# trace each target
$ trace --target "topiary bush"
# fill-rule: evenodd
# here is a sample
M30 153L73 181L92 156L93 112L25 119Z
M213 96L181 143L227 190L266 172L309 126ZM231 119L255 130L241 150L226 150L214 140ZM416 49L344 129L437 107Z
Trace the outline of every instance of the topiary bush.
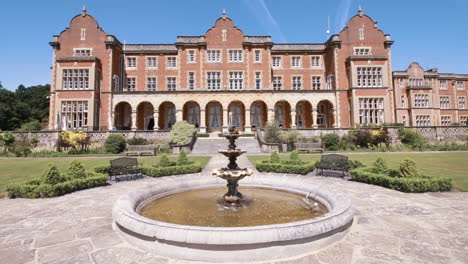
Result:
M170 160L168 156L166 155L162 155L158 163L155 165L153 166L160 167L166 167L175 166L176 164L176 162Z
M340 138L338 134L334 133L330 133L328 134L322 135L321 139L326 150L332 150L330 151L338 150L340 142Z
M72 161L67 172L67 175L69 179L82 179L87 177L87 175L84 167L81 162L76 161Z
M421 175L416 167L416 163L413 161L409 159L404 159L400 164L399 171L400 169L400 177L418 177Z
M371 167L371 171L375 173L379 173L384 174L388 173L389 169L385 160L379 157L372 165Z
M279 143L281 142L280 135L281 128L277 125L279 124L273 123L275 124L269 124L265 127L264 132L264 139L266 143Z
M302 160L301 160L299 156L299 151L297 150L293 150L295 151L292 151L290 155L289 162L291 164L303 164L306 162Z
M197 131L194 125L191 124L184 120L185 121L179 121L175 123L169 135L169 142L176 145L184 145L189 143L191 138L196 132Z
M147 145L148 143L146 139L138 137L134 137L130 139L125 142L129 145Z
M270 162L273 163L280 163L281 161L280 157L278 153L279 152L274 151L276 152L272 152L270 156Z
M41 182L44 184L48 184L52 185L57 184L63 182L64 182L68 179L63 175L62 175L55 164L51 163L50 163L44 172L42 173L41 178Z
M181 150L178 156L178 158L176 163L179 167L180 166L186 165L193 164L193 162L189 160L186 153L184 152L186 151Z
M125 139L122 135L116 134L112 134L105 140L105 144L104 144L106 152L109 153L117 154L122 152L124 151L126 147L126 143Z

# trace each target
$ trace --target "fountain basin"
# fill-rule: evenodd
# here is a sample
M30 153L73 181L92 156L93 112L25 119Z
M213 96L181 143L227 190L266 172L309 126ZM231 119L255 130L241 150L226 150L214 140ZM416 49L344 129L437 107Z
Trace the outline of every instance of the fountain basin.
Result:
M320 203L326 206L329 212L322 216L301 221L279 224L242 227L208 227L173 224L149 219L138 214L137 209L146 201L184 191L225 186L225 181L217 177L213 177L197 175L175 176L162 178L158 183L133 191L122 196L116 203L113 209L113 218L120 228L124 237L128 242L158 255L174 258L205 261L252 261L277 259L295 256L316 250L335 242L344 236L348 228L352 223L354 212L349 199L343 195L329 187L319 186L311 177L265 174L244 178L242 186L264 188L280 190L307 195L310 191Z

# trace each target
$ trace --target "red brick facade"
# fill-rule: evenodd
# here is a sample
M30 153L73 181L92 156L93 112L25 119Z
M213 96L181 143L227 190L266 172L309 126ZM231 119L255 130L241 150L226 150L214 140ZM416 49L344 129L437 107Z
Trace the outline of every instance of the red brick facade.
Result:
M359 12L339 34L331 36L327 43L275 44L269 36L247 36L225 15L218 19L213 27L200 36L179 36L174 44L123 44L115 37L104 32L93 17L84 11L71 20L70 25L50 43L54 48L54 54L49 129L82 129L105 130L109 129L160 130L170 129L175 121L184 119L194 124L203 131L221 131L231 124L247 131L275 122L286 128L352 127L362 124L404 122L408 125L416 125L416 115L431 115L433 120L430 125L439 125L441 116L451 116L451 123L462 121L461 117L467 115L466 104L467 75L442 74L435 71L425 71L413 63L406 72L392 72L390 48L393 42L388 35L384 34L370 17ZM414 102L414 93L429 93L433 101L428 107L415 109L412 103L406 106L401 105L401 95L407 96L409 102ZM399 80L408 80L415 77L433 81L429 87L400 86ZM446 94L450 97L451 103L448 109L441 110L438 97ZM448 80L448 89L439 90L439 80ZM465 97L465 110L458 109L462 104L460 97ZM452 88L462 82L463 88Z

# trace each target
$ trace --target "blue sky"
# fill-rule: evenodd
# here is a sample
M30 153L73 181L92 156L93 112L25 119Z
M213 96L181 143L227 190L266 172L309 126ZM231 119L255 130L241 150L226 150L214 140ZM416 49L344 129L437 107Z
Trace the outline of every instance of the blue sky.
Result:
M0 31L2 36L0 44L0 80L5 88L15 90L19 84L30 85L45 84L50 82L50 68L52 61L52 49L48 44L54 34L58 34L67 27L72 17L79 13L83 4L87 5L88 13L97 18L100 25L108 34L116 35L122 42L133 43L175 43L177 35L203 35L221 14L223 8L245 34L254 35L271 35L274 42L324 42L327 38L326 32L328 16L330 16L330 27L332 34L340 31L350 17L354 15L360 3L365 13L373 18L384 32L391 35L395 43L392 47L393 70L404 70L412 61L418 61L426 69L436 67L442 72L468 73L468 0L425 1L421 0L328 0L186 0L182 1L156 0L151 1L135 0L17 0L2 2L2 14L0 18Z

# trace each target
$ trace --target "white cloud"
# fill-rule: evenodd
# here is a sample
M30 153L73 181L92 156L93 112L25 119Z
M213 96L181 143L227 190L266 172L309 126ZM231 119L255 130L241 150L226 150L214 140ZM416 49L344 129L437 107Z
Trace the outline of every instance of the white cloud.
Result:
M288 42L285 36L281 30L279 25L276 20L271 13L265 1L266 0L244 0L244 2L255 15L257 15L257 19L266 27L271 31L274 38L278 38L280 42Z

